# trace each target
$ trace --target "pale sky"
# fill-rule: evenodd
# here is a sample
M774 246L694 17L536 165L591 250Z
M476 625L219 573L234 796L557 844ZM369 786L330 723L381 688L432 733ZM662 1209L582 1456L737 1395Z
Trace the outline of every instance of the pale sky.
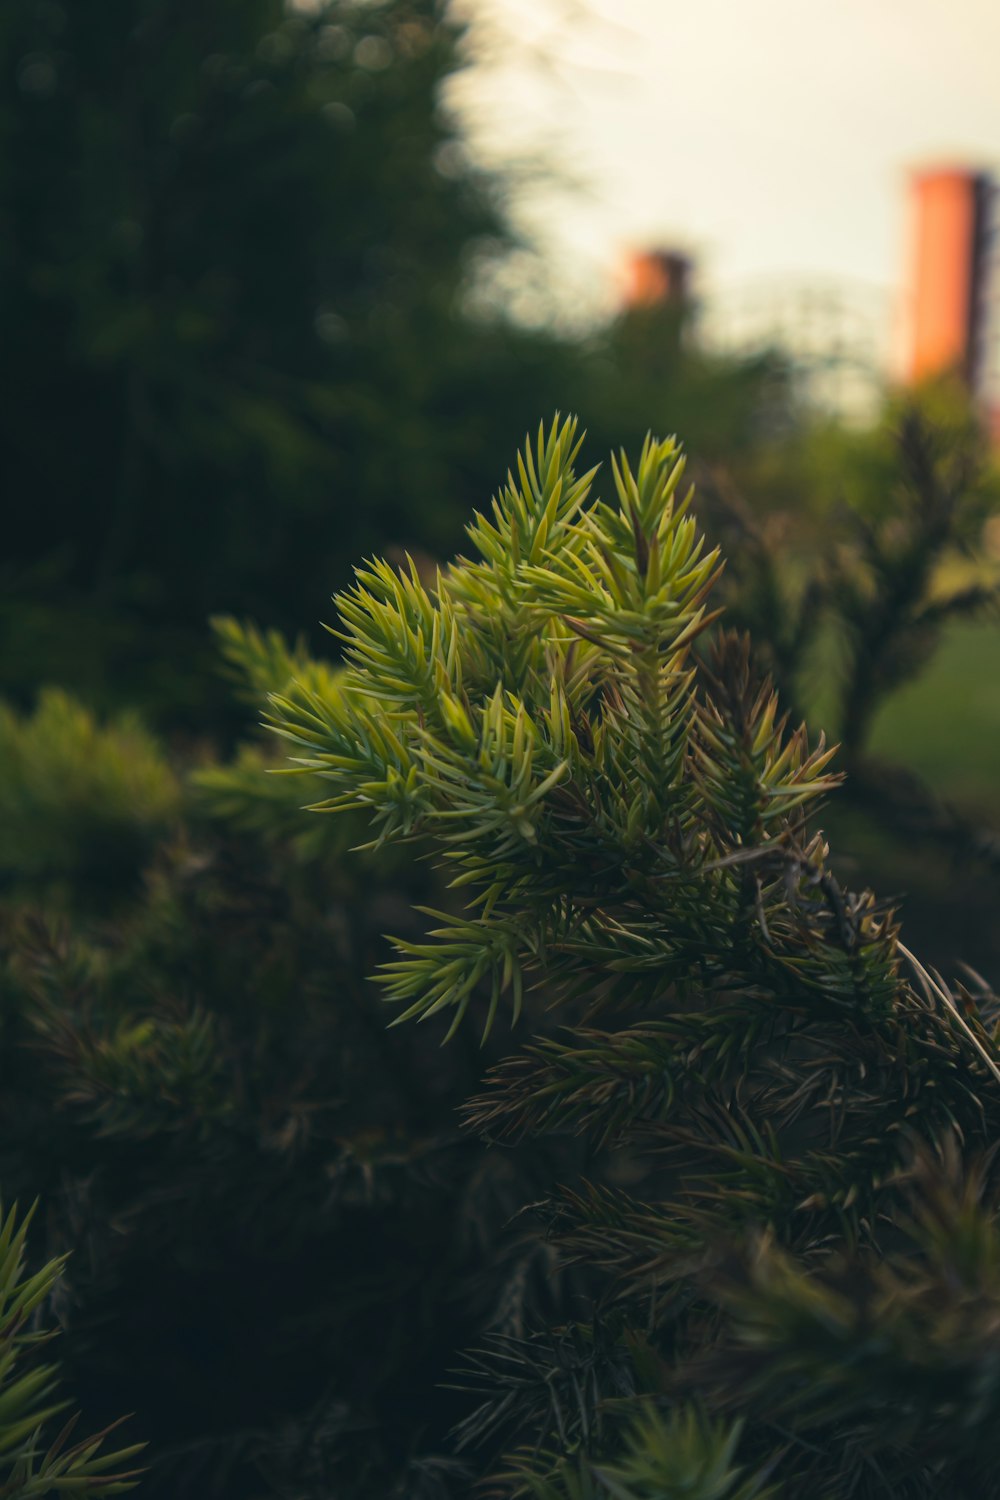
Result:
M573 305L607 306L614 267L628 244L680 245L697 254L703 291L722 293L766 277L831 280L891 298L904 275L904 189L907 165L930 160L966 161L985 168L1000 164L1000 0L577 0L455 0L476 18L471 39L486 60L461 80L453 96L481 151L498 162L533 149L579 182L577 193L550 190L523 203L524 218L545 241L557 288Z

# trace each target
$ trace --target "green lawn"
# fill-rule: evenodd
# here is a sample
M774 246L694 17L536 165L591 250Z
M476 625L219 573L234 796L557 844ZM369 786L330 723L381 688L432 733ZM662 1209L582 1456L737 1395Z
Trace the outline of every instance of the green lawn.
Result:
M918 680L901 688L886 704L877 718L871 748L875 753L914 769L945 797L968 810L988 811L1000 819L1000 624L960 624L951 628L936 655Z

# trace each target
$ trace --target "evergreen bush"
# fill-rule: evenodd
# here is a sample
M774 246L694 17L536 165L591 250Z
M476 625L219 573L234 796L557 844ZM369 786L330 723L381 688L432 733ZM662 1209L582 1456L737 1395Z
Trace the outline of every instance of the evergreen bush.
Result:
M474 1138L462 1134L454 1103L477 1088L485 1058L473 1042L441 1051L431 1033L388 1032L368 976L385 955L384 927L423 934L410 909L435 883L389 852L344 860L345 844L361 839L363 823L303 816L301 778L271 774L273 746L248 742L228 765L204 765L180 782L174 828L157 849L139 841L115 899L61 901L63 870L13 874L1 905L0 1179L6 1192L43 1201L33 1234L49 1257L70 1256L52 1298L65 1366L92 1427L135 1411L128 1434L150 1442L143 1494L212 1496L413 1497L464 1494L470 1470L446 1439L464 1407L446 1385L463 1345L520 1286L543 1282L546 1252L503 1238L503 1226L518 1209L527 1183L545 1180L538 1162L485 1161ZM275 636L220 620L217 630L238 697L253 701L297 678L321 689L336 676ZM91 778L93 818L124 804L141 820L134 770L111 754L94 774L102 730L76 705L92 733L66 738L60 750L67 785ZM67 818L59 779L33 805L40 840L59 830L85 895L88 829ZM11 717L22 738L33 733L33 719Z
M4 897L0 1176L5 1195L43 1201L32 1234L48 1259L73 1251L48 1300L88 1432L135 1410L134 1435L150 1441L143 1494L238 1500L457 1500L475 1493L560 1500L723 1500L995 1495L999 1275L996 1002L982 982L951 988L902 944L892 910L836 879L812 819L838 781L829 752L786 723L744 640L715 619L720 560L698 536L676 444L647 442L637 469L614 461L615 502L594 500L571 422L542 432L470 535L476 551L427 583L415 568L368 562L339 606L347 667L331 667L278 636L220 619L216 634L244 702L270 694L275 737L170 784L168 821L157 823L111 728L66 735L33 811L40 848L62 835L62 859L17 865ZM88 822L63 817L82 781L92 817L121 808L139 827L114 900L55 901L60 886L87 889ZM397 1025L365 980L382 962ZM36 734L32 718L15 720L14 739ZM147 738L149 766L168 762Z
M4 914L0 1078L0 1178L8 1195L39 1196L45 1208L34 1233L47 1255L70 1257L53 1296L65 1366L91 1426L135 1411L128 1433L151 1443L145 1495L418 1495L460 1408L439 1390L488 1289L490 1246L519 1201L503 1177L491 1182L473 1141L461 1139L453 1105L480 1076L476 1049L440 1054L432 1039L389 1034L364 978L384 954L379 927L400 922L419 893L391 870L366 869L352 882L332 840L298 840L301 796L289 808L266 794L300 784L267 774L248 746L226 777L219 771L188 792L185 822L113 908L80 902L69 919L53 912L50 891L23 882L11 889ZM243 821L254 781L260 796L250 830Z
M557 1251L565 1314L554 1321L526 1308L523 1328L497 1328L467 1359L463 1381L480 1399L459 1430L459 1445L493 1478L490 1493L564 1500L677 1496L972 1497L996 1494L997 1340L1000 1081L994 997L976 983L953 992L900 942L894 914L871 894L842 888L808 819L836 783L829 752L786 724L742 637L710 631L719 555L705 548L680 487L684 466L674 442L647 441L636 469L613 459L616 502L591 499L592 475L575 475L575 423L542 429L491 508L468 528L474 551L425 587L415 570L368 563L339 605L348 670L322 690L305 681L273 699L272 723L292 743L302 772L329 779L332 793L317 808L368 812L375 842L424 840L458 894L422 941L400 940L383 976L398 1019L493 1038L502 1013L529 1036L495 1067L465 1115L492 1146L564 1147L561 1178L523 1203Z

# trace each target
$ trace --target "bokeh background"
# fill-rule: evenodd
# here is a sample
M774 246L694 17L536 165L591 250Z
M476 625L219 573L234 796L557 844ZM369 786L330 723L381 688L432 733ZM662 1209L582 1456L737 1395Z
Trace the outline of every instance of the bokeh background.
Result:
M544 1246L506 1233L538 1162L475 1152L454 1113L496 1053L461 1035L445 1050L427 1027L390 1031L372 973L387 953L384 932L420 939L413 903L454 902L425 863L367 851L359 824L304 814L302 782L272 775L281 751L258 727L265 693L336 666L333 596L373 553L431 570L463 548L463 526L499 487L523 437L558 410L580 414L592 463L655 432L684 440L701 523L729 560L719 596L794 717L839 743L844 785L821 815L841 878L897 907L907 939L952 980L967 962L995 985L1000 977L1000 572L997 8L986 0L849 0L827 7L782 0L152 0L5 0L0 14L0 1184L6 1199L42 1200L31 1243L37 1256L73 1252L56 1304L60 1357L89 1429L134 1410L128 1435L150 1440L148 1495L416 1500L468 1493L446 1436L461 1408L450 1373L497 1296L549 1297Z

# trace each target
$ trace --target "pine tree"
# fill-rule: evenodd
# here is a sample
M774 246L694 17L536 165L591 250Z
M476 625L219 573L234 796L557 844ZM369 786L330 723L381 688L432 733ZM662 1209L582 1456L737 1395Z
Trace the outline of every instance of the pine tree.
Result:
M367 813L375 846L410 840L436 858L453 891L425 938L400 940L382 978L400 1023L419 1020L452 1039L474 1027L492 1048L503 1015L519 1039L466 1109L467 1124L499 1149L524 1143L545 1164L546 1192L526 1194L513 1230L555 1248L558 1317L525 1303L517 1327L502 1324L466 1356L463 1383L476 1396L458 1439L496 1493L547 1500L790 1497L976 1497L998 1495L1000 1242L997 1231L1000 1077L994 997L978 982L953 992L900 942L895 916L870 891L850 892L830 873L826 843L808 821L838 782L829 751L786 722L744 639L716 626L711 593L722 565L694 523L677 443L647 440L636 468L613 458L614 502L592 498L593 473L577 476L575 423L540 430L490 509L468 527L474 550L426 586L415 569L370 562L338 603L347 670L322 684L305 677L272 700L272 725L291 742L300 771L332 784L316 810Z

